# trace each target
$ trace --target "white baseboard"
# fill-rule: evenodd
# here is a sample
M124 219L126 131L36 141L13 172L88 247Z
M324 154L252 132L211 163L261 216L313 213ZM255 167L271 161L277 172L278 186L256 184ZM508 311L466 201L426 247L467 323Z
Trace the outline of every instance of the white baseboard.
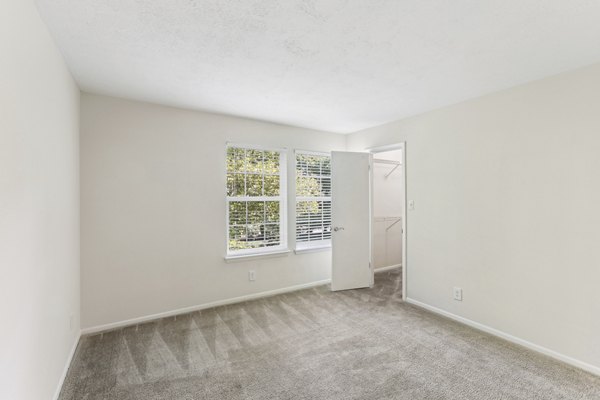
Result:
M202 304L173 310L149 315L130 319L107 324L100 325L82 329L81 334L85 335L103 332L154 320L188 313L214 307L238 303L242 302L276 295L324 285L330 283L329 279L302 284L274 290L261 292L253 294L226 299Z
M403 265L399 264L394 264L396 265L392 265L384 267L376 268L374 269L374 273L384 272L387 271L399 268Z
M600 367L578 360L555 351L533 343L480 323L468 319L438 308L407 297L406 302L435 313L446 317L471 327L498 337L558 360L596 375L600 376Z
M69 369L76 351L78 345L82 334L80 330L76 337L76 339L69 354L63 371L58 383L57 388L53 397L53 400L58 400L61 391Z

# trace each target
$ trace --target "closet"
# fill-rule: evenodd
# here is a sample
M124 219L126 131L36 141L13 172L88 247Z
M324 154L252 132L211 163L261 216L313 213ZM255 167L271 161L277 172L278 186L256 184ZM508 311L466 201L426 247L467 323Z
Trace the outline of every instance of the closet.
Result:
M402 149L375 153L373 163L373 213L374 217L373 230L373 261L375 271L385 269L400 268L402 263L402 216L404 204L404 193Z

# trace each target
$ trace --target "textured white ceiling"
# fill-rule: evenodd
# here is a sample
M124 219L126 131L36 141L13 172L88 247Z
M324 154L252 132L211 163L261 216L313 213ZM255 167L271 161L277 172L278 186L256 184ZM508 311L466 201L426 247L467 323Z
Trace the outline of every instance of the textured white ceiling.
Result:
M600 1L593 0L264 0L35 0L82 90L163 104L235 115L337 132L350 132L377 125L539 78L600 61Z

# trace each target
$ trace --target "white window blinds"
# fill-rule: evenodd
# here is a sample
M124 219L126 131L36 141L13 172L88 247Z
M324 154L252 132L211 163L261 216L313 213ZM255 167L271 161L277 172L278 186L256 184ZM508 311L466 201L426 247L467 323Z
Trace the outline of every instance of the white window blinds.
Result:
M330 155L326 153L296 151L296 248L301 249L305 248L329 246L331 242L331 174Z
M287 248L286 233L286 207L285 152L277 150L271 150L241 146L229 145L227 149L227 226L228 230L227 245L228 255L235 255L254 254L280 250Z

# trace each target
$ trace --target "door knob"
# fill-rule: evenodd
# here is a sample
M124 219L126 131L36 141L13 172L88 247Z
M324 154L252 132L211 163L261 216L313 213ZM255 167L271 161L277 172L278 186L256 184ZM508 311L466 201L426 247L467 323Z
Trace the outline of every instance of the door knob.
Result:
M334 233L335 232L339 231L344 230L344 227L334 227L333 231L334 229Z

